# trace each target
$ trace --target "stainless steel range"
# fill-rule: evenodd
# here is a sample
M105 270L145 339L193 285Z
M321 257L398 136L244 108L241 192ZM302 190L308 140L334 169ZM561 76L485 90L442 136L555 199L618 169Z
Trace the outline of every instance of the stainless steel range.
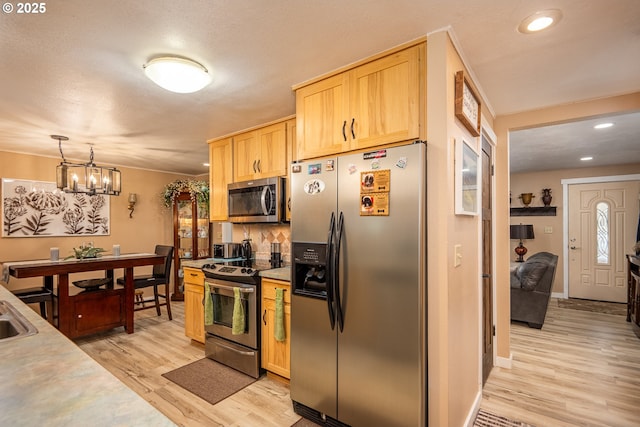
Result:
M205 356L231 367L255 378L260 377L260 327L259 323L260 301L260 282L259 269L250 266L217 264L205 264L202 268L205 278L205 293L209 292L211 296L210 306L213 322L205 325L206 336L205 341ZM240 301L244 314L244 326L233 331L233 317L236 287L239 291Z

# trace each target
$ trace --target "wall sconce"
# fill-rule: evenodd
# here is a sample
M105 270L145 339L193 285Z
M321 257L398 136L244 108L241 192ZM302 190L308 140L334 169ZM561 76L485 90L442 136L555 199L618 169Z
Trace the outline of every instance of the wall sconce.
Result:
M132 218L132 216L136 202L137 202L137 195L134 193L130 193L128 199L128 208L130 211L129 217Z

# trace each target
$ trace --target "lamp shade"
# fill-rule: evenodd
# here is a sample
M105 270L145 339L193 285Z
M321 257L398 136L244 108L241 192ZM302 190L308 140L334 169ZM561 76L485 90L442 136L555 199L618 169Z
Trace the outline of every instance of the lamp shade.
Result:
M200 90L206 86L211 82L211 76L205 67L198 63L186 58L168 56L155 58L149 61L144 67L144 71L148 78L161 87L167 90L178 93L191 93Z
M510 238L516 240L523 240L534 239L534 232L533 225L526 225L521 224L517 225L510 225Z

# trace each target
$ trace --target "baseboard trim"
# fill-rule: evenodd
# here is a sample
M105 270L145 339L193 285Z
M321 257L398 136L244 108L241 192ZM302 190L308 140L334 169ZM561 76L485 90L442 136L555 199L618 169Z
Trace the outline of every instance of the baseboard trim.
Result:
M563 293L565 292L553 292L551 295L552 298L563 299L567 299L567 296Z
M497 356L496 359L496 366L507 369L511 369L512 367L512 359L513 357L511 352L508 358L506 358Z
M481 402L482 398L482 389L477 393L473 404L471 410L466 419L464 425L466 427L473 427L475 420L480 409Z

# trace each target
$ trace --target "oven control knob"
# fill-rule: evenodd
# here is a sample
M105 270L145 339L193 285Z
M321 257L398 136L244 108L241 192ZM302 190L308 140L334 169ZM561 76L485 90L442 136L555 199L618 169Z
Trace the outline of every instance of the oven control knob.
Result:
M246 269L246 274L250 274L254 271L250 268Z
M246 273L247 269L245 268L241 268L240 272L241 271L242 274L243 272L243 274Z

